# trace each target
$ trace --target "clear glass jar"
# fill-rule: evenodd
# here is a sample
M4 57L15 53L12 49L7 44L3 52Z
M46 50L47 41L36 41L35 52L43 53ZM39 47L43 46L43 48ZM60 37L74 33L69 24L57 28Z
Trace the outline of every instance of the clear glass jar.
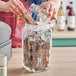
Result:
M7 76L7 56L3 54L0 54L0 76Z
M39 24L35 26L35 25L26 24L26 27L23 28L22 39L23 53L23 65L25 69L31 72L38 72L46 70L49 68L50 68L51 62L51 58L52 44L52 30L50 29L48 24L44 23L40 23L42 22L38 23Z

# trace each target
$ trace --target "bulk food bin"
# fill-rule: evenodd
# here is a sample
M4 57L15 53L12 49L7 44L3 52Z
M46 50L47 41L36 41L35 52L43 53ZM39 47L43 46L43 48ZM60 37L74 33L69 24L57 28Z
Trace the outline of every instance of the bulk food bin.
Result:
M34 25L26 24L27 25L23 28L22 33L22 45L23 51L22 56L23 60L22 58L22 63L25 69L31 72L37 72L44 71L50 68L51 66L51 60L52 46L52 31L49 26L48 24L41 22L39 23L36 24L38 25Z

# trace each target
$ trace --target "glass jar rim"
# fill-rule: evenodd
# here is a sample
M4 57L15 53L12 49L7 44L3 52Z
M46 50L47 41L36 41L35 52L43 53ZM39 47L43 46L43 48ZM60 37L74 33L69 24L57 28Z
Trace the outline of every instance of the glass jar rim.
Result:
M33 25L26 23L25 26L26 30L28 28L29 29L39 31L39 30L43 30L50 29L50 25L44 22L37 22L37 25Z

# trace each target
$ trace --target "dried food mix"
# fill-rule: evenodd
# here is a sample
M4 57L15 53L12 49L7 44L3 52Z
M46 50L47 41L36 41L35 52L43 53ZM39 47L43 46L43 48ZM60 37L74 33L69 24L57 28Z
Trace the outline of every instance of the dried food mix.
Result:
M43 71L49 68L50 67L50 63L51 49L52 44L51 39L51 29L47 28L46 29L43 25L40 29L40 25L39 28L39 30L37 26L33 26L33 27L37 27L35 28L31 28L31 29L26 27L26 28L23 29L23 63L26 69L28 68L30 72L31 71L34 72L39 71ZM31 25L28 27L32 27ZM42 28L43 27L45 28Z

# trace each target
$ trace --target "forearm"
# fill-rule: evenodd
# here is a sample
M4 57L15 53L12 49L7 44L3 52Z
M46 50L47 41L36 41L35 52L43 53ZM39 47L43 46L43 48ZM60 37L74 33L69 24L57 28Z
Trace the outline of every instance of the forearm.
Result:
M0 0L0 11L7 11L8 7L7 9L7 5L6 2Z

